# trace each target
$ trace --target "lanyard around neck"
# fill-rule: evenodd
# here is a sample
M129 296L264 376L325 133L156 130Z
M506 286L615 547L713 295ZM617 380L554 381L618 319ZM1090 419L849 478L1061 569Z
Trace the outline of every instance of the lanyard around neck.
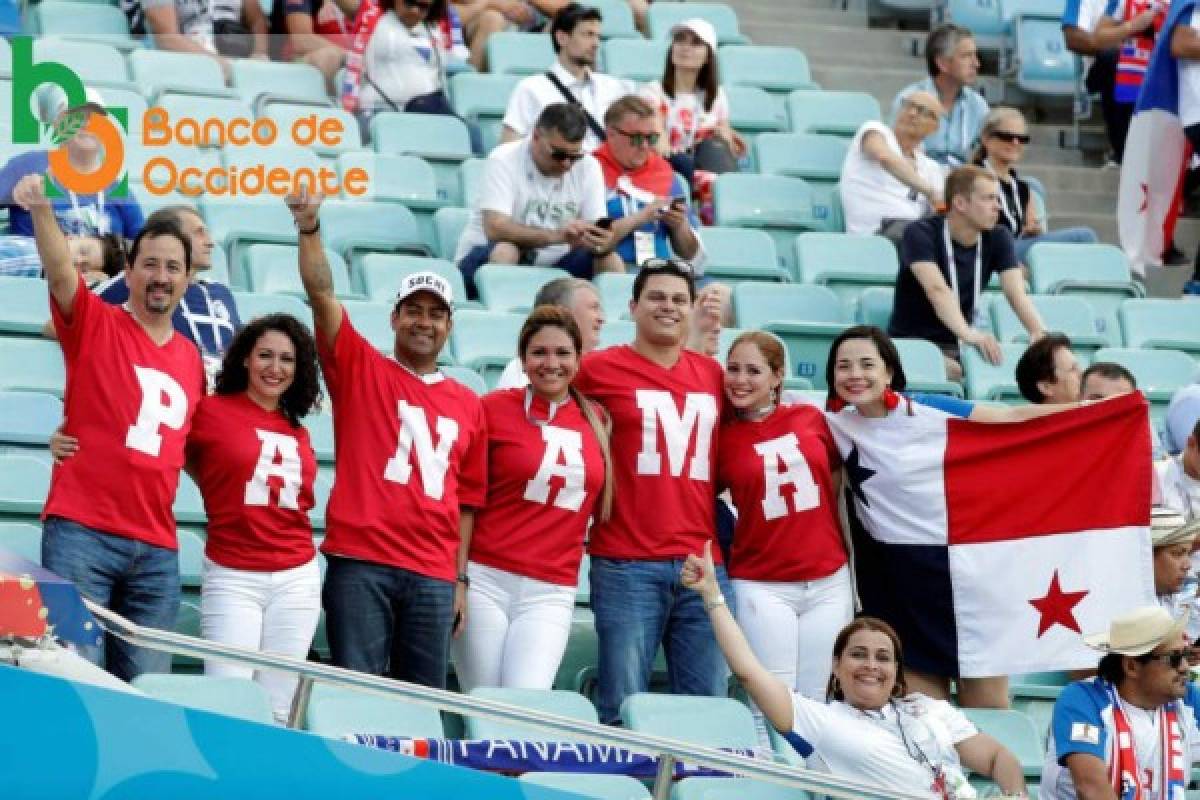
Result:
M102 235L108 233L108 227L105 223L105 196L103 191L96 193L95 214L94 219L88 220L80 206L76 193L71 190L67 190L68 195L75 218L88 227L97 235Z
M1000 208L1015 236L1020 236L1023 223L1023 211L1019 208L1020 194L1016 179L1008 172L1002 175L992 166L989 159L984 159L983 165L997 180L1005 183L1011 190L1018 206L1014 209L1010 209L1007 195L1002 189L999 193Z
M961 297L959 290L957 263L955 257L952 237L950 231L950 222L948 216L944 218L943 236L946 253L950 284L960 305ZM981 233L975 245L976 252L975 257L973 295L971 308L973 312L977 309L981 292L983 240Z

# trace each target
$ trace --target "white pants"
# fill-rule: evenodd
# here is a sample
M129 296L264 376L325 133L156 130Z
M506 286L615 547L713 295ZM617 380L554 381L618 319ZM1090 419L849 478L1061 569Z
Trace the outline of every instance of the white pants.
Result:
M212 641L299 658L306 658L316 630L320 612L320 573L316 559L298 567L274 572L248 571L223 567L205 557L201 601L201 629L203 637ZM224 661L208 660L205 664L206 675L252 678L263 686L269 694L274 715L279 722L286 722L297 683L295 674L273 670L258 670Z
M823 701L832 666L832 647L837 634L853 618L853 595L848 566L844 566L825 578L807 582L768 582L736 579L732 581L736 599L736 618L753 651L764 667L791 689L816 700ZM760 712L755 712L761 733L765 733Z
M576 592L575 588L533 579L469 561L468 572L471 583L467 595L466 629L452 645L456 670L463 692L482 686L492 687L550 689L565 651L570 628Z

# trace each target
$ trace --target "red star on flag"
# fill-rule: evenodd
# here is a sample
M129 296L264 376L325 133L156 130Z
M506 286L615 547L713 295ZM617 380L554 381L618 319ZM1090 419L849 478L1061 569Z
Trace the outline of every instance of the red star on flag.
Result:
M1073 613L1073 608L1090 592L1086 590L1074 592L1065 592L1061 589L1058 570L1055 570L1046 594L1042 597L1029 600L1029 602L1040 614L1038 633L1038 639L1057 623L1077 633L1081 633L1081 628Z

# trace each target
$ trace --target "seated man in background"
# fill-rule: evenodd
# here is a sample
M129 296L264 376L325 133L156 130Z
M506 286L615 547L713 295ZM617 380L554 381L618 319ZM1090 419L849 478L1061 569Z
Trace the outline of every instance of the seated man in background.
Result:
M847 232L854 234L882 234L898 244L908 223L934 211L943 204L942 192L944 177L942 168L921 151L921 141L936 129L944 113L938 100L928 92L918 91L905 98L890 128L877 121L868 121L860 127L849 147L842 167L840 186Z
M696 272L703 264L703 248L698 231L700 223L688 205L689 188L654 147L659 135L654 109L637 95L626 95L613 103L605 114L606 141L592 154L601 167L607 192L607 212L616 246L614 251L603 257L607 271L625 271L627 266L637 266L651 258L676 258L690 264Z
M1188 615L1187 633L1189 643L1195 643L1200 636L1200 616L1198 616L1196 582L1191 577L1191 554L1196 537L1200 530L1200 520L1189 521L1186 517L1169 508L1155 507L1152 513L1151 532L1153 551L1153 566L1155 590L1160 605L1173 617Z
M1182 452L1156 464L1158 485L1161 494L1160 503L1192 520L1200 520L1200 419L1197 419L1184 445Z
M274 0L270 18L270 28L272 35L271 57L278 60L302 62L315 67L325 76L327 87L335 89L336 74L345 62L346 54L352 43L353 22L358 6L357 0Z
M192 2L188 0L119 0L119 4L127 19L130 31L135 36L147 36L152 41L155 48L161 50L208 56L217 61L227 82L231 76L231 62L217 52L213 18L213 4L205 2ZM265 49L260 56L266 58Z
M544 108L532 133L525 138L497 146L487 158L477 203L461 236L455 257L469 292L474 295L474 275L484 263L557 266L580 278L591 278L598 263L594 259L610 252L615 239L611 231L594 223L605 214L604 180L598 163L582 149L586 123L582 108L566 103L554 103Z
M1071 349L1070 339L1062 333L1048 333L1029 346L1018 361L1015 372L1018 388L1025 399L1034 404L1058 404L1075 403L1080 399L1081 367Z
M1179 388L1173 395L1166 411L1164 443L1169 453L1176 454L1183 451L1196 423L1200 421L1200 381Z
M593 351L598 344L600 332L605 322L605 313L599 293L590 282L579 278L566 277L552 280L543 285L536 294L532 304L533 309L543 305L559 306L571 312L580 330L582 338L582 355ZM509 362L498 381L496 389L525 387L529 382L524 370L521 358L517 356Z
M996 225L999 213L998 187L996 179L980 167L966 166L954 170L946 180L945 194L948 207L946 213L917 221L906 228L900 254L901 266L896 283L893 312L887 332L893 337L923 338L941 347L951 380L962 380L960 344L975 346L990 363L1000 365L1003 356L998 341L988 332L973 326L981 294L994 274L999 274L1002 291L1034 343L1044 334L1042 320L1026 292L1023 274L1016 259L1012 237L1005 227Z
M1080 383L1080 400L1091 402L1134 391L1137 387L1136 379L1124 366L1111 362L1094 362L1083 371Z

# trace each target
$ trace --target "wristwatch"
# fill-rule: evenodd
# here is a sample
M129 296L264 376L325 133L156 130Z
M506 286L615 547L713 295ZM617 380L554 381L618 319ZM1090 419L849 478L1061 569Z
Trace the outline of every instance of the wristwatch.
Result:
M710 601L704 601L704 607L706 611L710 611L722 605L726 605L726 601L722 593L718 595Z
M466 573L461 573L457 575L457 582L462 583L465 587L469 588L470 584L470 576Z

